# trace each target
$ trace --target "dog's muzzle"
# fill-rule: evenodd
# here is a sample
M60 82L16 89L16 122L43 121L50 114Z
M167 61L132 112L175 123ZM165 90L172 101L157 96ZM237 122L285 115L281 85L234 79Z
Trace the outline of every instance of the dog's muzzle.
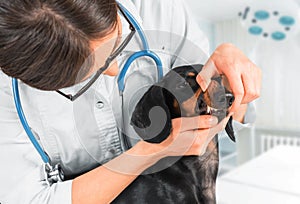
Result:
M226 108L220 108L222 109L216 108L214 108L207 105L207 114L215 116L218 118L218 122L219 121L225 117L228 113L228 109L232 104L234 100L234 97L232 93L229 93L225 94L226 99L227 103L227 104Z
M218 82L216 81L212 81L207 90L203 94L203 99L198 99L199 102L199 100L203 100L206 105L206 113L204 114L216 116L218 119L218 121L220 121L227 116L228 112L228 108L231 107L232 104L234 100L234 95ZM201 106L200 103L199 106Z

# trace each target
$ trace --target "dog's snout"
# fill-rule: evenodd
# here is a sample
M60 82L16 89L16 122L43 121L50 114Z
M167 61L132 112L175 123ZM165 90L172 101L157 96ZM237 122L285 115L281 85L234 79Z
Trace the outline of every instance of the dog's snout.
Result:
M234 95L226 89L226 88L216 81L212 81L208 88L206 92L204 92L204 100L206 104L212 108L217 109L228 109L232 104L234 100Z
M217 81L212 81L208 88L204 93L204 100L207 105L212 108L219 109L225 109L226 107L226 103L227 101L225 95L225 91Z
M219 121L223 119L228 113L228 109L232 104L234 100L234 97L232 93L231 93L223 86L217 81L213 80L209 86L206 92L203 93L203 102L206 106L206 114L208 114L213 115L217 117ZM204 105L202 103L202 110Z
M233 94L229 92L227 93L226 94L226 98L227 108L228 108L233 104L234 100L235 99Z

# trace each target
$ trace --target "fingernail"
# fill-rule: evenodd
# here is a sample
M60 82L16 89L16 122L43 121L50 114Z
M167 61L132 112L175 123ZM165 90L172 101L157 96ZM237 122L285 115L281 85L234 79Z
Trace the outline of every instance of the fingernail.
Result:
M207 81L202 80L200 84L200 86L203 92L205 92L206 91L208 87L208 83L205 82Z
M208 122L212 125L214 125L218 123L218 121L217 117L212 116L208 118Z
M203 77L199 74L197 77L197 81L199 84L202 90L202 91L206 91L206 90L208 86L206 82Z

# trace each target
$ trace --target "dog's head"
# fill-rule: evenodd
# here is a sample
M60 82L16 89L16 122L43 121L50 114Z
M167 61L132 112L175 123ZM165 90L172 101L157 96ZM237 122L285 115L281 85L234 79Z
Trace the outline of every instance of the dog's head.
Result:
M220 122L228 114L227 110L231 105L234 99L233 95L223 86L221 77L213 78L207 90L204 93L196 81L196 77L203 67L202 65L195 65L191 66L184 66L175 68L166 74L160 82L150 87L150 88L139 101L132 115L131 122L135 130L141 138L149 142L158 143L167 138L172 129L171 119L181 117L187 117L199 115L215 115ZM232 119L231 117L225 129L230 138L235 142L235 138L232 125Z

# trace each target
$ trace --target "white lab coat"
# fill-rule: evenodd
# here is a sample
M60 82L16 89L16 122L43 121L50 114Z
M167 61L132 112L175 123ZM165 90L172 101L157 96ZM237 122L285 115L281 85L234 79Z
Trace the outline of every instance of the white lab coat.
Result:
M134 63L126 77L126 85L124 93L123 112L116 81L117 77L101 76L92 88L74 102L70 102L55 92L41 91L30 87L20 82L19 84L22 105L29 124L37 135L37 138L50 158L53 164L60 163L66 175L73 176L90 170L120 154L124 151L123 143L120 139L120 127L124 122L124 130L129 135L135 137L128 123L129 116L136 102L149 85L156 82L156 71L152 61L144 58ZM0 204L35 203L71 203L71 190L72 180L65 181L48 186L45 180L42 160L30 142L22 127L16 112L12 95L11 78L0 71L0 161L1 165L0 176ZM142 25L147 35L151 48L161 57L165 74L170 68L184 64L205 63L208 57L208 41L191 18L188 11L181 0L124 0L120 1L137 19ZM123 68L124 58L140 47L136 45L139 38L135 38L118 59L119 67ZM72 87L63 89L64 92L71 93L82 84L78 84ZM124 19L122 19L124 33L129 32ZM131 142L135 143L134 137Z

